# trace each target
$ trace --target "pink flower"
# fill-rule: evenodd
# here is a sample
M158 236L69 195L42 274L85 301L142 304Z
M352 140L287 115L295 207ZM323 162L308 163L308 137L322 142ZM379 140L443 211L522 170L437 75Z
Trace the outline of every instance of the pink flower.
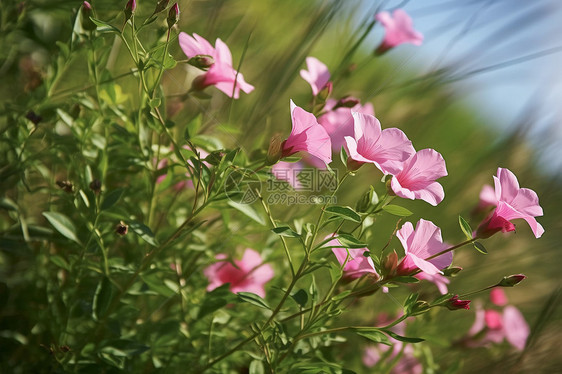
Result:
M276 178L280 180L285 181L291 185L294 189L298 189L302 187L301 183L297 177L299 172L304 168L301 162L296 162L296 163L280 161L271 167L271 172Z
M282 157L286 157L291 155L300 151L304 151L328 164L332 161L331 156L331 143L330 138L325 129L317 122L316 117L312 114L295 105L292 99L290 103L292 122L292 130L287 140L282 143Z
M460 300L458 295L455 295L449 299L445 305L448 309L453 310L464 309L469 310L470 308L469 303L470 305L471 300Z
M506 340L513 346L519 350L523 350L525 347L527 339L530 333L530 329L523 316L516 307L509 305L504 308L503 315L503 324Z
M354 130L352 111L372 115L374 115L374 110L372 104L368 103L362 106L357 99L357 105L352 107L340 106L342 100L328 99L323 109L324 114L318 117L318 121L326 130L330 136L332 144L332 148L335 152L339 152L345 143L344 136L353 136ZM355 98L346 98L349 100Z
M211 291L224 284L230 283L230 289L233 293L244 292L251 292L263 297L265 296L264 284L273 278L274 274L272 267L268 264L264 264L259 253L252 249L247 248L241 260L234 260L235 266L226 260L227 254L219 254L215 256L218 261L204 269L204 274L211 283L207 286L207 291Z
M435 284L437 287L440 293L444 295L448 292L448 286L447 286L450 282L450 280L446 277L438 273L434 274L430 274L423 272L421 272L417 274L416 273L415 277L421 280L426 280Z
M346 264L343 269L345 278L351 280L359 278L365 275L369 276L376 280L379 276L375 269L373 261L370 256L364 256L364 253L370 250L367 248L352 248L350 249L334 247L342 245L336 237L328 243L329 246L333 246L332 251L336 257L340 265ZM347 257L349 252L349 258Z
M413 200L420 199L425 201L434 206L441 202L444 197L444 192L443 187L435 180L447 175L445 162L441 154L432 149L423 149L412 155L409 159L404 162L402 170L398 173L394 175L391 181L391 189L397 196Z
M306 57L307 70L301 70L300 73L301 77L311 85L313 96L317 96L320 91L325 88L328 83L330 78L330 74L326 65L314 57Z
M375 17L377 21L381 22L385 29L385 36L382 42L376 51L377 54L381 54L394 47L404 43L410 43L418 46L422 44L423 40L423 35L414 29L412 20L406 12L400 8L394 11L392 16L387 12L378 13Z
M499 288L495 288L490 291L490 299L493 304L500 306L505 306L507 303L507 298L503 289Z
M349 157L352 161L347 160L349 169L356 169L364 163L372 163L385 174L396 174L400 172L403 164L411 155L416 154L411 142L402 131L396 128L392 128L381 130L380 122L374 116L355 112L351 112L354 119L354 137L345 136L346 147Z
M440 270L449 266L452 262L453 252L448 252L435 258L426 261L426 259L446 249L447 245L443 243L440 228L435 225L430 221L420 219L417 224L415 231L411 222L405 223L396 235L404 248L406 255L399 265L398 270L398 274L409 274L418 269L430 275L443 274Z
M202 89L208 86L213 85L227 95L236 99L239 98L239 94L240 90L249 93L253 91L254 87L245 82L243 75L235 70L232 65L232 58L231 53L228 47L221 39L217 39L214 47L206 40L200 36L194 33L193 37L181 31L178 38L180 47L189 59L201 55L207 55L212 57L214 61L206 73L198 77L194 81L194 86L198 89Z
M478 227L476 235L480 238L486 238L494 234L499 231L505 232L514 231L516 226L509 221L516 219L524 219L530 226L536 238L541 237L544 232L544 228L538 223L535 217L543 215L543 210L539 204L539 200L537 194L533 190L525 188L519 188L519 184L517 178L510 170L503 168L498 168L497 176L493 176L495 188L496 208Z

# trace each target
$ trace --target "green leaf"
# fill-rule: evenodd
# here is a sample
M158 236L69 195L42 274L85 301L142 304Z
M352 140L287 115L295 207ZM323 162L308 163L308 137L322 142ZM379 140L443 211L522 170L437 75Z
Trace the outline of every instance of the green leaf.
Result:
M420 280L412 276L397 276L399 277L394 277L390 279L390 281L398 283L418 283L419 281Z
M362 248L366 247L366 244L361 242L349 234L339 234L337 237L338 241L341 243L342 247L349 248Z
M335 301L343 299L353 292L350 290L346 290L338 294L331 298Z
M229 303L235 301L235 296L230 290L230 284L228 283L221 286L206 294L204 299L198 312L197 320L206 315L215 311L225 306Z
M333 214L342 218L346 220L350 220L356 222L361 222L361 216L351 208L347 206L330 206L325 209L325 212Z
M94 18L93 17L89 17L90 19L97 27L96 31L102 33L112 32L114 33L121 34L121 31L117 28L108 23L105 22Z
M271 229L271 231L278 235L286 237L291 237L296 238L301 236L290 228L291 227L285 226L280 226L275 228Z
M130 229L138 235L144 240L151 245L156 247L159 245L154 236L154 235L149 227L137 221L131 221L126 223L130 224L129 225Z
M155 273L143 275L142 274L141 278L146 285L148 285L149 289L164 297L168 298L176 294L173 290L168 287L160 277Z
M117 189L113 190L106 194L103 199L101 206L101 210L106 210L110 208L117 203L123 194L125 189L121 188Z
M249 374L264 374L265 372L264 367L262 361L256 360L254 360L250 363L249 368Z
M97 321L101 319L108 310L110 304L113 297L113 287L110 281L107 277L104 277L102 281L98 285L95 292L92 307L93 305L92 314L93 318Z
M153 60L157 65L159 67L161 66L164 55L165 49L165 45L161 43L151 54L151 56ZM171 54L166 52L166 57L164 58L163 67L166 70L174 68L177 64L175 60L172 56Z
M375 328L370 328L364 327L366 328L355 328L353 329L357 334L374 342L375 342L391 346L392 345L389 340L387 336L379 329Z
M488 252L484 245L482 243L478 242L473 242L473 244L474 248L478 250L480 253L484 254L488 254Z
M411 311L413 306L414 306L418 299L419 295L418 293L413 293L408 296L404 303L404 308L405 314L410 314Z
M299 289L299 290L292 294L291 296L296 303L302 307L305 307L307 303L308 300L308 296L307 292L303 289Z
M412 212L405 208L400 206L394 205L387 205L382 208L382 209L388 213L396 216L403 217L409 216L413 214Z
M43 212L42 214L57 231L61 234L67 238L72 240L81 245L81 243L76 234L76 229L74 225L70 219L64 215L60 213L54 212Z
M50 256L49 259L52 263L68 271L72 270L70 266L65 259L58 255L52 255L54 256Z
M383 331L393 338L400 341L410 343L417 343L425 341L425 339L412 337L405 337L397 334L389 330L381 330Z
M473 230L472 229L469 224L463 217L459 215L458 220L459 218L459 224L461 229L465 235L468 240L470 240L473 238L472 235Z
M256 306L267 309L272 309L266 304L265 300L258 295L254 293L248 292L238 292L237 294L240 300L244 302L247 302Z
M236 209L244 214L256 222L262 225L265 225L265 221L264 219L251 205L247 204L243 204L237 203L233 201L228 201L228 205L235 209Z

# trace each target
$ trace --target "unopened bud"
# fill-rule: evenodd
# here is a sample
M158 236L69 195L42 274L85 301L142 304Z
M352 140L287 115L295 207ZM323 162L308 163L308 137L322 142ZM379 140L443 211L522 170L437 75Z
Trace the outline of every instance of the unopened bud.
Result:
M197 55L187 60L188 64L203 70L206 70L211 67L214 63L215 62L212 56L208 55Z
M414 316L417 315L422 314L429 310L431 306L427 302L422 300L418 300L411 308L410 315Z
M63 181L56 181L57 186L58 186L63 190L68 193L72 193L74 189L73 183L67 180Z
M128 1L124 10L125 18L125 22L127 22L133 15L136 9L136 0L128 0Z
M348 157L347 160L347 169L352 172L353 172L359 169L359 168L365 163L354 160L350 157Z
M97 194L101 191L101 187L102 185L100 180L98 179L94 179L89 185L89 187L93 192Z
M89 18L93 16L93 11L92 7L90 3L86 1L84 1L81 8L81 14L80 18L81 24L83 29L87 31L92 31L96 29L97 27L95 23Z
M125 222L121 221L117 225L115 229L115 232L119 235L123 236L127 234L128 232L128 226Z
M469 305L471 301L469 300L460 300L458 295L455 295L449 299L442 305L450 310L454 310L463 309L469 310L470 309Z
M169 2L169 0L160 0L157 4L155 9L153 13L153 15L161 12L166 8Z
M384 257L381 263L382 270L384 275L391 276L395 275L398 264L398 256L395 250L389 253L386 257Z
M497 284L497 286L502 287L512 287L516 285L526 278L526 276L522 274L518 274L514 275L506 276Z
M338 109L339 108L352 108L359 104L360 102L358 99L348 96L341 98L336 104L333 109L334 110Z
M206 83L206 74L203 74L198 76L192 81L192 85L191 90L196 91L201 91L210 85Z
M463 270L463 268L462 267L454 266L443 270L443 275L447 277L452 277L456 276L459 272Z
M271 138L266 157L266 165L270 166L275 164L281 159L282 155L282 146L283 142L280 135L276 134Z
M179 8L177 3L176 3L170 8L167 19L168 28L171 29L179 20L179 15L180 13Z
M33 111L29 111L26 115L25 117L29 120L35 124L33 125L38 125L39 123L42 119L42 117L38 115L34 112Z
M219 164L224 156L226 154L222 151L212 151L203 161L215 166Z
M333 89L333 85L332 82L328 82L319 92L317 95L317 96L321 101L325 101L329 98L331 94Z

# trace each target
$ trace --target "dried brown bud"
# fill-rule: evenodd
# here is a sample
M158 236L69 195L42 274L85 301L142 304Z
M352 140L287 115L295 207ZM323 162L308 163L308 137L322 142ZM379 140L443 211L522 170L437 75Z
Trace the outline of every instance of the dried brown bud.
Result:
M123 236L127 234L128 232L128 227L129 227L125 222L121 221L117 225L115 230L117 234Z
M63 181L56 181L57 186L58 186L63 190L68 193L73 193L74 187L73 183L67 180Z
M101 191L101 187L102 185L100 180L96 179L94 179L89 185L89 187L93 192L97 194Z

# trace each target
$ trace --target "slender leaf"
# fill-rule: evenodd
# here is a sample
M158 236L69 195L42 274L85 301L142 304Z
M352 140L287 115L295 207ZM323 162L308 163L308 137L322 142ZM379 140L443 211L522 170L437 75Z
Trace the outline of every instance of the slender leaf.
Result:
M271 229L271 231L278 235L288 237L292 237L296 238L301 236L290 228L291 227L285 226L282 226Z
M459 218L459 224L463 232L468 240L470 240L473 238L472 235L473 230L472 229L469 224L463 217L459 215L458 220Z
M425 339L412 337L405 337L397 334L389 330L382 330L386 333L391 337L395 339L403 342L412 343L417 343L425 341Z
M339 234L337 238L343 247L348 248L362 248L366 247L366 244L361 242L349 234Z
M258 295L254 293L248 292L238 292L237 294L240 300L244 302L247 302L256 306L267 309L271 309L263 299Z
M478 250L480 253L484 254L488 254L488 252L484 245L482 243L478 242L473 242L473 244L474 248Z
M329 213L333 214L346 220L350 220L356 222L361 222L361 216L351 208L347 206L330 206L325 209L326 212Z
M123 194L125 189L121 188L117 189L113 190L106 194L103 199L101 206L101 210L106 210L110 208L117 203Z
M387 205L382 208L382 209L386 212L393 215L401 217L404 217L412 215L413 213L407 209L403 207L395 205Z
M42 214L57 231L61 234L67 238L72 240L81 245L81 243L76 234L76 229L74 225L70 219L64 215L60 213L56 212L43 212Z
M374 342L375 342L387 345L392 345L388 338L380 329L374 328L370 328L364 327L366 328L357 328L353 329L357 334L361 336Z

